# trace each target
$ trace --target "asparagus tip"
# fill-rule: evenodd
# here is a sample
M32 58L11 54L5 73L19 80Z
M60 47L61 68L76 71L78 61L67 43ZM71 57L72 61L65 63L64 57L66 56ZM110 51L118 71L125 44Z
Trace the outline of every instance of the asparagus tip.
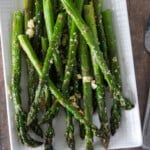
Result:
M129 101L126 97L125 99L126 100L125 103L126 101L125 109L128 110L132 109L134 106L130 101L130 99Z
M79 124L80 131L80 135L81 139L85 139L85 128L83 124Z
M101 141L103 145L106 150L108 149L109 143L110 140L105 138L104 137Z
M108 149L110 138L110 129L109 125L102 125L100 130L101 132L101 139L102 137L101 141L105 149Z
M73 133L74 133L71 128L68 127L65 134L67 143L69 147L71 150L75 150L75 141Z
M86 150L93 150L93 143L92 142L88 142L87 144L86 142Z

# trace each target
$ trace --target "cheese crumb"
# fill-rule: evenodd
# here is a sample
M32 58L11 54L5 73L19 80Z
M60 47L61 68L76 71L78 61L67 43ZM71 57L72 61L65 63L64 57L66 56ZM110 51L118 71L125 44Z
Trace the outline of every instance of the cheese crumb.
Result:
M78 80L82 79L82 78L81 74L77 74L77 79L80 79Z
M34 22L33 18L32 20L31 18L28 22L27 26L29 26L27 27L31 29L35 27Z
M115 62L117 62L117 57L113 57L112 61Z
M93 90L95 90L97 87L96 81L94 80L92 80L91 85Z
M50 64L53 64L53 59L50 59Z
M75 93L75 95L77 99L81 99L81 94L77 93Z
M34 30L29 28L28 30L27 28L26 35L30 36L28 37L31 38L33 37L35 32L34 31Z
M69 99L72 101L76 101L76 99L75 95L72 95L72 97L71 95Z
M83 82L86 83L90 83L92 79L91 76L84 76L83 78Z

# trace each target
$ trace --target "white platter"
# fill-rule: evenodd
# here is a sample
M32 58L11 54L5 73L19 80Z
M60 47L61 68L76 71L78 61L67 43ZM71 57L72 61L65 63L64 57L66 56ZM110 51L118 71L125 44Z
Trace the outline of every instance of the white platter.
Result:
M114 23L117 41L119 53L119 59L121 67L121 73L123 84L123 94L130 99L131 99L135 106L131 111L123 111L123 115L122 119L121 126L115 135L111 139L109 149L115 149L133 147L142 146L142 138L138 102L136 85L134 68L132 51L130 34L127 10L126 0L105 0L104 8L109 8L113 10ZM2 51L3 61L4 75L6 96L7 108L8 119L11 150L33 150L31 149L39 150L43 150L43 146L36 148L29 148L24 146L20 143L16 134L16 130L14 118L14 110L12 102L9 98L8 86L10 86L11 72L11 30L12 14L14 10L22 8L22 0L0 0L0 31ZM65 128L65 122L64 115L59 114L57 118L55 119L54 124L56 130L56 134L53 145L55 150L69 150L65 142L64 134ZM76 138L76 150L84 150L84 144L77 135ZM95 138L95 150L101 150L103 149L99 141L99 139ZM26 100L26 95L23 89L27 86L26 82L22 82L22 98ZM94 119L94 123L98 125L98 119Z

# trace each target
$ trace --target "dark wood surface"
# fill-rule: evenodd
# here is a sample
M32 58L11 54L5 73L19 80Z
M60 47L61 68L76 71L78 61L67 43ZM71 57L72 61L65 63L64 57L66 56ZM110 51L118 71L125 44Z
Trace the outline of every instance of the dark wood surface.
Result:
M148 16L150 12L150 0L127 0L128 7L129 19L131 31L132 42L134 59L137 85L139 101L140 108L141 122L143 124L144 115L145 111L146 103L148 94L148 90L150 86L150 54L147 53L144 47L144 35L146 28L146 24ZM6 109L5 96L4 87L3 72L2 63L1 50L0 53L0 71L1 69L0 78L0 150L10 150L9 141L8 129L7 118ZM125 149L128 150L140 150L143 148L135 148L133 149Z

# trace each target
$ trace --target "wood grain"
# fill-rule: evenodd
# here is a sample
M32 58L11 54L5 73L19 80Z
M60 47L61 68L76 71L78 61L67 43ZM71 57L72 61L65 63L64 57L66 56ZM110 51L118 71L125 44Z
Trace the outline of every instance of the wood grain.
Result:
M150 0L127 0L128 9L131 32L133 51L134 60L135 66L135 70L136 76L137 86L139 101L141 120L142 125L144 123L143 122L145 110L147 99L148 94L148 90L150 86L150 54L147 53L144 47L144 35L146 28L147 19L149 15L150 11ZM1 96L0 113L0 150L10 150L9 144L9 140L7 120L6 108L4 90L4 85L2 69L1 52L0 55L0 68L1 72L0 77L0 98ZM142 150L142 148L137 148L131 149L129 148L125 150Z
M144 1L138 0L127 0L128 3L129 17L131 32L132 42L134 59L135 65L135 69L137 85L139 101L141 118L141 122L143 123L144 116L145 112L145 108L148 94L148 90L150 86L150 54L147 52L146 51L144 45L144 36L146 29L147 20L150 13L150 1L148 0L142 0Z

